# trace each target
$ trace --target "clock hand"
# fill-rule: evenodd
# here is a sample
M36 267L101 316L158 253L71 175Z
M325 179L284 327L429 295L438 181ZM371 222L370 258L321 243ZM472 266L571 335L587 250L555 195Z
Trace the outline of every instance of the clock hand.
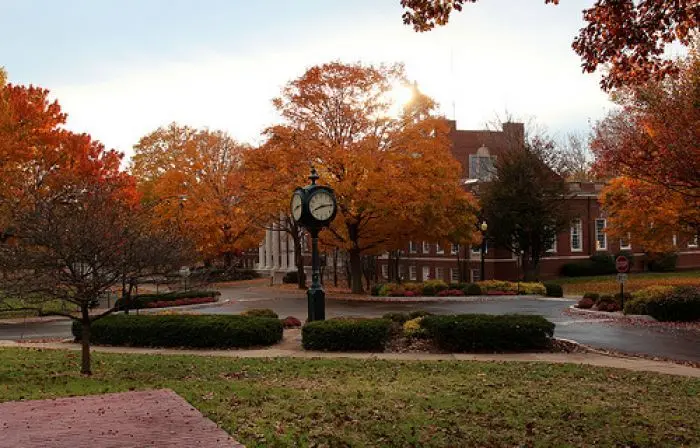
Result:
M333 206L330 204L324 204L319 206L315 208L314 207L314 211L321 209L322 208L329 207Z

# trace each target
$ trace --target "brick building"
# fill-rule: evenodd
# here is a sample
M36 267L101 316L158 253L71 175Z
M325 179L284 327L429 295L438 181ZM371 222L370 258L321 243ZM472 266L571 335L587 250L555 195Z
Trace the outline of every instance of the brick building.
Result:
M540 264L540 274L542 278L556 277L565 263L586 259L599 252L616 253L621 250L630 251L636 255L633 270L643 270L643 253L641 248L631 240L613 240L605 235L606 219L597 199L604 183L570 182L569 187L574 195L571 200L574 218L568 231L560 233ZM484 276L481 275L481 248L441 247L434 242L426 241L412 241L407 243L399 264L399 275L408 280L444 279L447 283L459 279L457 256L466 261L468 280L493 279L515 280L519 275L521 263L517 256L507 250L489 247L488 238L484 255ZM458 130L454 121L450 121L450 136L453 156L461 163L464 187L478 193L479 183L489 180L493 172L494 161L508 148L524 145L524 125L520 123L504 123L501 131L481 130ZM260 247L256 267L261 273L275 277L275 281L281 281L281 275L293 269L286 233L269 230L265 240ZM679 238L673 241L679 256L677 264L678 269L700 268L700 250L697 236L688 242ZM388 277L388 258L384 256L379 259L380 280Z

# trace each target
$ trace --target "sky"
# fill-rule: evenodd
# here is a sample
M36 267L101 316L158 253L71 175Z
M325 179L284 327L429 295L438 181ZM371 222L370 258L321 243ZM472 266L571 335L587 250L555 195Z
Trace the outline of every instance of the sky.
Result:
M402 23L400 0L28 0L0 0L0 66L4 66L12 83L47 87L69 115L67 128L86 133L129 155L140 137L170 122L224 130L240 141L259 145L263 128L281 121L271 103L284 84L302 75L307 68L330 61L355 62L370 64L404 62L409 79L416 81L420 89L438 101L443 115L456 119L459 129L481 129L497 115L511 114L547 127L556 137L571 132L584 133L614 106L598 86L599 74L582 74L578 57L570 45L583 23L580 12L591 5L593 0L569 0L557 6L545 5L543 0L485 0L465 5L463 12L453 15L448 25L427 33L417 33Z

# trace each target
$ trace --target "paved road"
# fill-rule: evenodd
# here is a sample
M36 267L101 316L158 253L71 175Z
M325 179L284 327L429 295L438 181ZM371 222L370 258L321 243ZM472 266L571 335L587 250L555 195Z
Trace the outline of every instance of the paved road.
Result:
M589 319L565 314L564 310L572 304L573 300L545 300L522 297L480 302L395 303L380 303L334 300L327 300L327 317L344 316L378 316L390 311L406 311L421 309L440 314L453 313L483 313L492 314L517 313L542 315L556 324L555 336L573 340L591 346L634 354L644 354L682 360L700 361L700 333L682 330L666 331L660 329L622 324L611 319ZM230 303L197 309L201 313L227 314L237 313L250 308L272 308L282 317L291 315L304 319L307 311L306 299L297 291L282 291L252 286L222 287L222 299L232 299ZM15 339L45 337L70 337L70 323L62 321L36 324L0 325L0 339Z

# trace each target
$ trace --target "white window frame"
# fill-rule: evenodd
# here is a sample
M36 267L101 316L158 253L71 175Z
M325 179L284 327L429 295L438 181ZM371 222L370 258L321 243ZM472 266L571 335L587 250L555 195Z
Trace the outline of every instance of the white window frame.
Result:
M459 244L452 244L451 247L451 253L452 255L456 255L459 251Z
M607 235L605 231L607 223L606 218L597 218L594 223L595 227L595 231L596 251L603 251L607 250ZM601 231L599 229L597 224L602 221L603 227ZM599 238L602 233L602 245Z
M411 254L417 253L417 244L413 241L409 241L409 253L413 253Z
M471 280L472 282L476 282L481 280L480 271L480 269L471 269Z
M672 236L672 243L673 247L677 247L677 235L674 233Z
M577 218L572 221L570 227L570 248L571 252L583 252L583 227L581 218ZM578 247L574 247L574 236L575 232L578 239Z
M441 255L445 253L444 248L440 244L436 243L436 254L437 254Z
M412 265L410 265L409 268L409 280L415 281L416 279L417 281L417 270L416 266Z
M430 266L423 266L422 269L422 280L425 281L430 279Z
M687 245L688 248L698 248L699 237L697 233L695 236L690 239Z
M435 279L438 280L444 280L444 268L440 267L436 267L435 270Z
M551 246L546 250L546 253L556 253L557 251L557 237L555 237L552 242Z
M450 278L451 282L455 283L459 282L459 270L454 268L450 268Z
M632 234L628 233L626 238L621 238L619 242L620 250L631 250L631 235ZM622 243L626 240L626 244Z
M425 254L429 254L430 252L430 243L425 241L423 241L422 244L422 253Z

